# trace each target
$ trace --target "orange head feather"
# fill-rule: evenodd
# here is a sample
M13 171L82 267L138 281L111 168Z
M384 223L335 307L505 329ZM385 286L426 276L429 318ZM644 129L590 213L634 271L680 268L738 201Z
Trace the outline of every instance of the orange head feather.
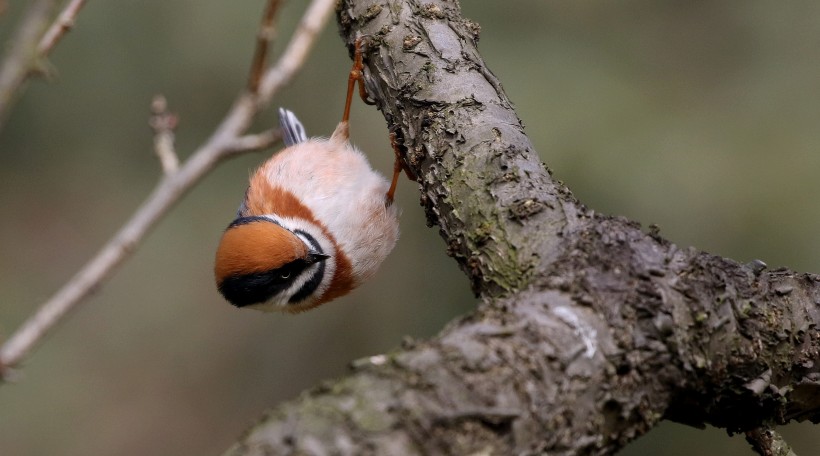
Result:
M215 265L215 274L217 282L221 283L227 277L245 274L258 273L277 269L297 259L306 257L308 253L308 248L301 240L290 231L269 220L255 217L241 220L254 220L247 223L233 224L224 232L217 251Z
M238 217L224 233L217 251L215 266L215 279L219 290L227 300L238 307L273 302L277 307L297 305L317 289L324 277L325 266L323 262L330 257L317 248L313 250L298 236L266 216ZM316 239L303 232L314 244Z

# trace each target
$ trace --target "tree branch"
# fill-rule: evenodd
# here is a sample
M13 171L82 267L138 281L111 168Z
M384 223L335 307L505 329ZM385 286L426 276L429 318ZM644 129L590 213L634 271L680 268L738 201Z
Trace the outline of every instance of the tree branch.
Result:
M757 428L746 432L746 439L760 456L797 456L785 441L782 436L774 430L769 428Z
M269 0L267 4L257 36L257 44L251 66L247 87L250 92L257 92L265 67L265 63L268 53L268 46L275 36L275 19L280 7L280 0Z
M43 36L37 47L37 51L41 57L48 55L63 36L73 28L77 16L82 8L85 4L87 0L71 0L65 8L59 15Z
M476 51L477 25L461 17L456 2L344 0L338 12L342 35L350 51L355 35L370 36L364 77L390 128L402 139L405 163L417 174L429 223L438 225L448 250L468 276L482 303L474 313L452 323L432 340L410 344L397 351L355 362L351 376L313 389L268 413L226 454L235 455L267 453L333 454L612 454L666 418L697 426L708 423L737 432L799 420L820 421L820 276L781 269L767 272L758 262L746 265L689 248L681 248L625 219L598 215L581 204L540 162L502 88Z
M28 77L37 60L37 46L49 23L53 11L56 7L57 0L36 0L30 4L12 40L9 49L0 66L0 129L2 129L11 106L20 92L21 87Z
M165 174L173 174L179 169L179 160L174 146L175 136L174 131L178 122L178 118L167 110L167 101L163 95L157 95L153 100L151 106L152 115L149 124L154 131L154 145L155 153L160 161L163 170Z
M12 46L0 65L0 128L1 130L16 98L20 96L24 83L32 74L41 73L46 66L45 59L64 35L72 28L77 15L85 3L85 0L72 0L50 25L54 10L57 6L57 0L38 0L31 3L12 41Z
M177 171L166 173L144 203L92 260L87 264L12 335L0 348L0 378L7 378L9 369L18 365L42 338L76 306L114 272L115 268L131 255L148 232L186 192L221 161L240 152L269 146L280 138L279 133L267 132L257 135L244 135L252 120L272 96L293 77L303 64L318 34L332 11L334 0L314 0L309 6L285 51L276 64L265 72L266 83L257 92L247 91L241 94L209 140L192 154Z

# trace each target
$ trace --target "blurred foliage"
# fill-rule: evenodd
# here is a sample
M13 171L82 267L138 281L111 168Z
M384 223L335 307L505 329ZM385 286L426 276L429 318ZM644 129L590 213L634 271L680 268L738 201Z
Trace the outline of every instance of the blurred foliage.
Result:
M759 258L771 265L818 272L820 164L820 58L820 4L806 0L781 4L759 0L655 2L633 0L614 2L532 1L464 3L464 14L482 25L480 50L506 88L542 157L583 202L596 210L658 225L669 239L743 261ZM404 208L401 241L376 278L349 296L305 314L290 316L236 310L221 300L212 283L212 258L219 235L231 218L245 187L248 172L269 153L245 155L218 168L174 209L127 264L42 345L26 365L20 383L0 386L0 455L59 454L64 455L219 454L265 409L326 378L344 375L349 360L396 348L404 336L427 337L475 305L467 284L434 229L426 227L413 182L402 180L397 201ZM160 167L152 155L147 111L153 94L164 93L181 120L176 143L183 158L208 136L244 83L263 2L128 1L90 2L51 59L58 74L51 83L31 82L0 136L0 334L6 335L73 274L132 213L157 181ZM329 134L340 118L349 61L332 23L298 79L274 103L294 109L314 135ZM743 439L666 423L625 450L626 455L752 455ZM380 170L390 171L392 155L380 113L359 103L354 106L352 136ZM793 424L784 431L799 454L811 454L820 444L816 427ZM276 48L281 49L301 13L302 2L287 3ZM0 39L5 43L24 2L13 2L0 21ZM272 111L260 118L259 127L276 122Z

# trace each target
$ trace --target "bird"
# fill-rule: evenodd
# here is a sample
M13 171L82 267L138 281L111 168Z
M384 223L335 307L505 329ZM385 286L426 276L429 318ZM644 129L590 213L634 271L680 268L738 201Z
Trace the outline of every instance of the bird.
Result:
M372 276L395 246L399 235L399 210L392 201L400 169L399 152L392 134L391 139L397 157L392 184L372 168L364 154L349 141L349 112L354 83L359 80L361 97L367 102L361 74L361 50L357 39L354 66L349 79L347 102L342 120L329 138L308 138L303 125L292 111L280 107L279 117L285 148L272 156L252 174L243 200L234 219L223 233L216 252L214 272L217 289L227 301L237 307L291 313L306 311L345 295Z

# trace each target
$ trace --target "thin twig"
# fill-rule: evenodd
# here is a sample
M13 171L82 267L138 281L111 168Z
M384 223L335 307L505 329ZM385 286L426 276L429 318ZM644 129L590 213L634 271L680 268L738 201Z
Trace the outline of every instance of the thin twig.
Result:
M47 56L64 35L73 28L77 16L80 10L85 4L87 0L72 0L62 11L54 22L45 33L37 46L37 50L40 57Z
M278 64L265 73L261 81L259 96L259 103L267 106L273 94L278 92L281 87L289 83L295 72L293 66L300 65L304 61L320 31L322 30L327 19L326 11L333 11L338 0L313 0L294 33L300 39L293 39L280 58Z
M275 20L281 1L279 0L269 0L257 35L257 42L248 81L248 90L255 94L258 90L260 81L264 71L269 45L274 38L276 33Z
M174 132L178 122L177 116L167 111L167 101L163 95L156 95L151 105L152 114L149 124L154 131L154 150L160 161L163 170L165 174L171 174L177 171L179 167L179 160L174 147L175 136Z
M13 103L20 94L22 86L31 75L41 73L45 67L44 60L60 40L72 27L80 10L88 0L72 0L47 28L57 4L57 0L39 0L31 5L13 41L13 46L0 66L0 128L2 128L5 119Z
M282 132L278 129L272 129L256 134L249 134L236 138L228 147L229 151L236 153L242 153L252 151L257 151L267 149L282 138Z
M290 81L303 64L318 35L334 8L336 0L314 0L305 13L287 48L274 67L266 71L258 94L243 93L236 101L212 136L173 174L165 175L147 199L131 218L91 261L87 264L12 335L0 348L0 378L6 376L8 369L19 365L43 337L72 309L102 283L135 249L148 232L188 190L221 161L237 153L237 145L244 142L255 147L272 143L279 136L270 131L259 136L243 136L263 104L259 100L269 100L277 90Z
M20 94L21 88L34 69L39 66L41 57L37 50L38 43L46 30L52 18L53 13L57 5L57 0L37 0L31 3L12 40L8 52L0 64L0 129L1 129L13 103Z

